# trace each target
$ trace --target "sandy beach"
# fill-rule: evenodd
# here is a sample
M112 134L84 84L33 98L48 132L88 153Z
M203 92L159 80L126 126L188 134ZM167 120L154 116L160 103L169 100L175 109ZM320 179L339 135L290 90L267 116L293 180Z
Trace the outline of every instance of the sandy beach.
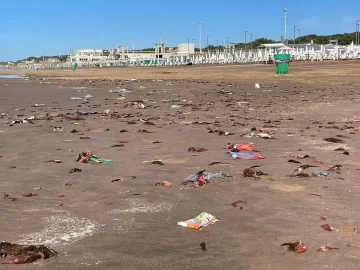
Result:
M234 65L192 66L165 68L126 68L30 71L9 72L27 75L29 79L0 79L0 174L2 192L17 200L2 198L0 240L21 244L43 244L57 251L58 257L23 265L2 265L1 269L273 269L357 269L360 256L360 219L357 214L360 188L358 181L360 121L358 62L291 63L289 75L277 76L273 65ZM233 160L226 147L228 143L238 144L253 143L253 148L266 158L257 160ZM185 178L204 169L212 173L222 172L233 177L211 180L210 184L197 188L182 184ZM220 221L199 230L181 227L176 223L196 217L203 211L214 215ZM78 154L87 150L101 158L112 160L110 164L77 163ZM298 239L305 243L307 250L299 255L280 245ZM244 170L252 166L268 175L258 177L245 177ZM205 152L188 152L189 147L206 148ZM317 250L324 245L339 249L322 252ZM171 182L172 188L154 184L164 181ZM11 123L26 117L33 123ZM307 174L308 178L288 176L299 173ZM161 159L163 165L144 162ZM303 165L317 166L293 172ZM313 176L314 172L327 172L327 176ZM327 232L322 226L328 223L333 229ZM89 113L75 118L78 110ZM324 138L337 138L338 142L327 142ZM202 251L201 242L206 243L207 251ZM255 134L268 134L270 140ZM89 99L70 99L92 95ZM122 94L108 91L123 89ZM83 171L70 173L75 167ZM341 164L335 171L328 168ZM24 197L29 192L37 196ZM145 105L139 109L139 100ZM258 82L260 89L253 89Z

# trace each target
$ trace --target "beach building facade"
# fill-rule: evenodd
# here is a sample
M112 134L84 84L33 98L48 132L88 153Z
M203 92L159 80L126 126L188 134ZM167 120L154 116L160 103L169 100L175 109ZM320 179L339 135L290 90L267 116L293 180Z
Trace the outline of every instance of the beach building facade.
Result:
M177 48L166 48L164 43L160 43L155 45L154 50L145 51L143 50L130 50L124 46L117 46L117 48L108 50L104 49L81 49L77 50L74 54L70 55L68 60L71 62L82 63L96 62L116 60L133 61L148 60L167 59L176 56L183 56L195 53L195 43L187 43L179 44Z

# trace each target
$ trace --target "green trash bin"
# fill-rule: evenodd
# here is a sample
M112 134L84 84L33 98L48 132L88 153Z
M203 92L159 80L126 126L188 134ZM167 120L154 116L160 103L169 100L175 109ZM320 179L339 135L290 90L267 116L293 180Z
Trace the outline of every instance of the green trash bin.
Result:
M290 54L275 54L274 57L274 61L276 65L276 74L287 74L288 72L288 68L291 57Z

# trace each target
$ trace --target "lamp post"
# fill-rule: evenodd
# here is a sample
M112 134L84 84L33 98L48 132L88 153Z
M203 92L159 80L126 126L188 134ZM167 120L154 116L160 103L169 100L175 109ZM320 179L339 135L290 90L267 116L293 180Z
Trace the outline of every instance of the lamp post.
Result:
M250 48L252 51L252 45L253 37L251 32L250 34L251 38Z
M286 41L287 29L287 8L285 8L283 9L284 15L284 41Z
M299 26L294 26L294 42L292 43L296 44L296 28Z
M357 22L357 36L358 44L357 44L358 46L360 42L359 38L360 40L359 27L360 29L359 24L360 20L357 20L356 24Z
M190 39L188 37L188 54L190 54L189 43L190 45Z
M209 42L208 41L210 36L208 34L207 37L207 49L209 53Z
M218 40L215 40L217 44L217 50L219 46L218 44Z
M356 26L355 33L355 45L357 45L358 41L358 33L357 35L358 29L358 23L355 23L355 28Z
M299 44L301 43L301 39L300 30L299 27L297 30L298 32Z
M249 31L245 31L245 50L246 52L247 38L247 33L249 33Z
M202 35L201 30L202 32L202 26L201 22L198 22L199 28L199 41L200 51L200 55L202 53L201 42Z

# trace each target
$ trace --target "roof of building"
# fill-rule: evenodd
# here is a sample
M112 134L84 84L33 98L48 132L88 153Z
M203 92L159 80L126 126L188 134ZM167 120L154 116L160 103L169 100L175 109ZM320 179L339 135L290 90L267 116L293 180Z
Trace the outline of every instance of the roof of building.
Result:
M282 43L274 43L270 44L262 44L258 46L261 48L278 48L291 49L288 46Z

